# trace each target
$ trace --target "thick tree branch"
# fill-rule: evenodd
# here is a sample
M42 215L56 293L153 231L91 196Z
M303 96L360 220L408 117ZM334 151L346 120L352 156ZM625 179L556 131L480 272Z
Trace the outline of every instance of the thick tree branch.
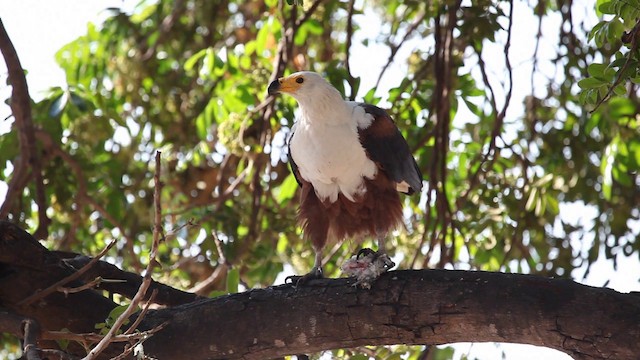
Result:
M32 118L30 99L26 78L15 49L0 18L0 48L8 69L8 77L12 87L12 92L10 104L18 131L21 156L14 165L14 172L9 184L6 198L0 209L0 219L6 218L17 200L21 195L29 179L29 169L35 178L35 197L38 208L38 228L34 236L39 239L47 238L48 234L48 227L50 220L46 214L47 205L45 195L40 156L35 139L35 130Z
M185 359L185 349L189 349L188 357L192 359L264 359L299 353L369 345L406 344L442 344L465 341L482 342L492 341L533 344L561 350L577 359L634 359L640 351L640 295L622 294L609 289L593 288L564 279L550 279L529 275L439 270L397 271L384 274L369 291L352 287L353 281L345 279L327 279L314 282L307 287L295 289L288 285L251 291L150 313L145 320L148 327L171 318L168 326L145 343L145 352L160 359Z

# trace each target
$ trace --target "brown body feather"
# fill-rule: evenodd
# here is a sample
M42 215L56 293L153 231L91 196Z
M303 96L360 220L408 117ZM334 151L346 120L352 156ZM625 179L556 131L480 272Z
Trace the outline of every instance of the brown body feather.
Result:
M322 201L318 198L311 184L302 179L302 186L301 201L298 218L303 228L305 238L311 241L315 250L320 251L328 241L340 241L349 238L360 241L364 237L370 235L384 236L399 225L402 219L402 204L394 182L390 180L384 172L379 171L374 179L364 179L366 192L351 201L341 194L338 195L338 200L332 203L328 200Z

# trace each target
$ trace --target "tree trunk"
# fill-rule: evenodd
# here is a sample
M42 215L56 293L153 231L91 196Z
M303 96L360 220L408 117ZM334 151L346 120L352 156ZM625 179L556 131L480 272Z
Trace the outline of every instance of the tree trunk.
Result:
M149 312L138 328L144 331L167 321L167 325L144 343L145 353L160 359L265 359L294 354L367 345L410 344L444 344L463 341L476 342L490 341L533 344L561 350L577 359L636 359L640 350L640 297L636 294L622 294L610 289L589 287L564 279L550 279L529 275L439 270L393 271L384 275L368 290L353 287L351 279L328 279L318 280L298 289L285 285L192 302ZM21 335L13 320L18 317L35 319L44 331L66 328L75 332L92 332L94 323L103 322L115 304L103 296L102 291L88 290L66 296L58 292L26 306L19 304L22 299L67 276L75 270L15 225L0 221L0 331ZM165 303L175 304L193 299L178 290L163 288ZM122 343L111 346L104 357L117 355L124 347ZM40 340L39 347L56 347L57 343ZM76 355L84 355L80 346L67 349ZM66 286L79 286L81 280ZM93 275L100 276L99 269Z

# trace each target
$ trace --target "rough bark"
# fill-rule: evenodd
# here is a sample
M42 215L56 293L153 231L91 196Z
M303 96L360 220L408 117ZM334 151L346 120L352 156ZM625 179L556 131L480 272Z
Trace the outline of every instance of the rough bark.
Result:
M203 359L266 359L284 355L366 345L401 344L443 344L455 342L504 342L533 344L561 350L577 359L636 359L640 349L640 296L585 286L566 279L550 279L529 275L441 270L392 271L381 277L370 290L353 288L348 279L326 279L297 290L288 285L256 290L157 312L146 319L153 323L167 319L170 311L171 324L144 344L147 353L169 359L179 359L184 349L189 349L189 357Z
M8 79L12 87L12 92L10 102L12 113L18 133L21 157L14 164L15 168L8 186L6 198L0 207L0 218L4 219L8 216L27 184L30 176L34 176L35 190L35 198L38 209L38 215L39 225L34 237L43 239L47 237L50 220L46 214L47 203L45 193L40 155L35 137L35 128L32 117L27 81L17 53L0 18L0 50L7 66L8 74Z
M622 294L610 289L589 287L564 279L551 279L528 275L440 270L394 271L382 276L370 290L354 288L350 279L323 279L297 289L285 285L203 300L149 312L138 328L144 331L164 322L169 324L144 343L145 353L161 359L266 359L292 354L366 345L401 344L443 344L462 341L492 341L533 344L558 349L578 359L635 359L640 350L640 297L636 294ZM11 320L16 317L35 319L44 331L67 328L75 332L91 332L95 323L101 322L115 305L99 291L87 290L67 296L56 293L27 306L19 306L19 301L75 271L55 254L47 250L28 234L6 222L0 223L0 332L21 333ZM114 344L104 357L117 355L122 349L123 344ZM56 343L40 340L37 346L55 348ZM70 349L76 355L83 355L80 347ZM185 296L176 291L176 298Z

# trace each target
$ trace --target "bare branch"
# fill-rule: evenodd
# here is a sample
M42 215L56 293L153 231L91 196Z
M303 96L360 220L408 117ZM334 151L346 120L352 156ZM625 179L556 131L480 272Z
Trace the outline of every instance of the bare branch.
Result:
M295 26L296 28L309 19L317 9L319 6L323 1L324 0L316 0L303 15L302 17L295 22Z
M98 342L105 338L105 335L101 335L96 333L73 333L62 331L42 331L42 340L69 340L84 343L93 343ZM164 323L150 330L135 333L116 335L111 338L111 342L117 343L118 342L128 342L135 341L139 339L147 338L151 335L163 329L168 324Z
M144 307L134 322L124 333L126 335L132 334L136 329L148 311L151 304L153 303L158 292L156 288L155 290L153 290L151 295L149 299L146 303Z
M60 287L56 290L63 293L67 296L69 294L76 293L90 289L99 287L103 284L110 283L125 283L127 280L117 279L108 279L100 277L96 277L95 279L78 287L69 288L67 287Z
M426 13L427 12L423 11L414 22L410 25L401 41L397 44L390 47L391 52L387 61L380 73L376 82L374 89L378 87L380 83L382 78L391 64L392 64L398 51L402 46L410 37L413 33L426 17Z
M41 360L38 350L37 346L37 342L40 335L40 326L35 320L27 319L22 322L23 336L23 352L26 356L26 360Z
M345 66L347 73L347 80L350 86L350 91L349 100L354 101L356 96L356 89L354 88L355 80L351 72L350 65L350 49L352 44L353 30L353 20L355 0L350 0L348 7L347 26L346 31L347 33L345 49Z
M50 220L46 214L47 204L45 195L40 156L35 137L35 129L32 118L29 93L25 75L16 51L0 18L0 49L7 65L9 80L12 86L11 107L19 135L19 140L21 155L14 167L14 172L8 187L6 198L0 209L0 218L6 218L15 202L21 195L28 181L28 169L30 168L35 180L35 200L38 207L38 228L34 234L37 239L42 239L48 237L48 227Z

